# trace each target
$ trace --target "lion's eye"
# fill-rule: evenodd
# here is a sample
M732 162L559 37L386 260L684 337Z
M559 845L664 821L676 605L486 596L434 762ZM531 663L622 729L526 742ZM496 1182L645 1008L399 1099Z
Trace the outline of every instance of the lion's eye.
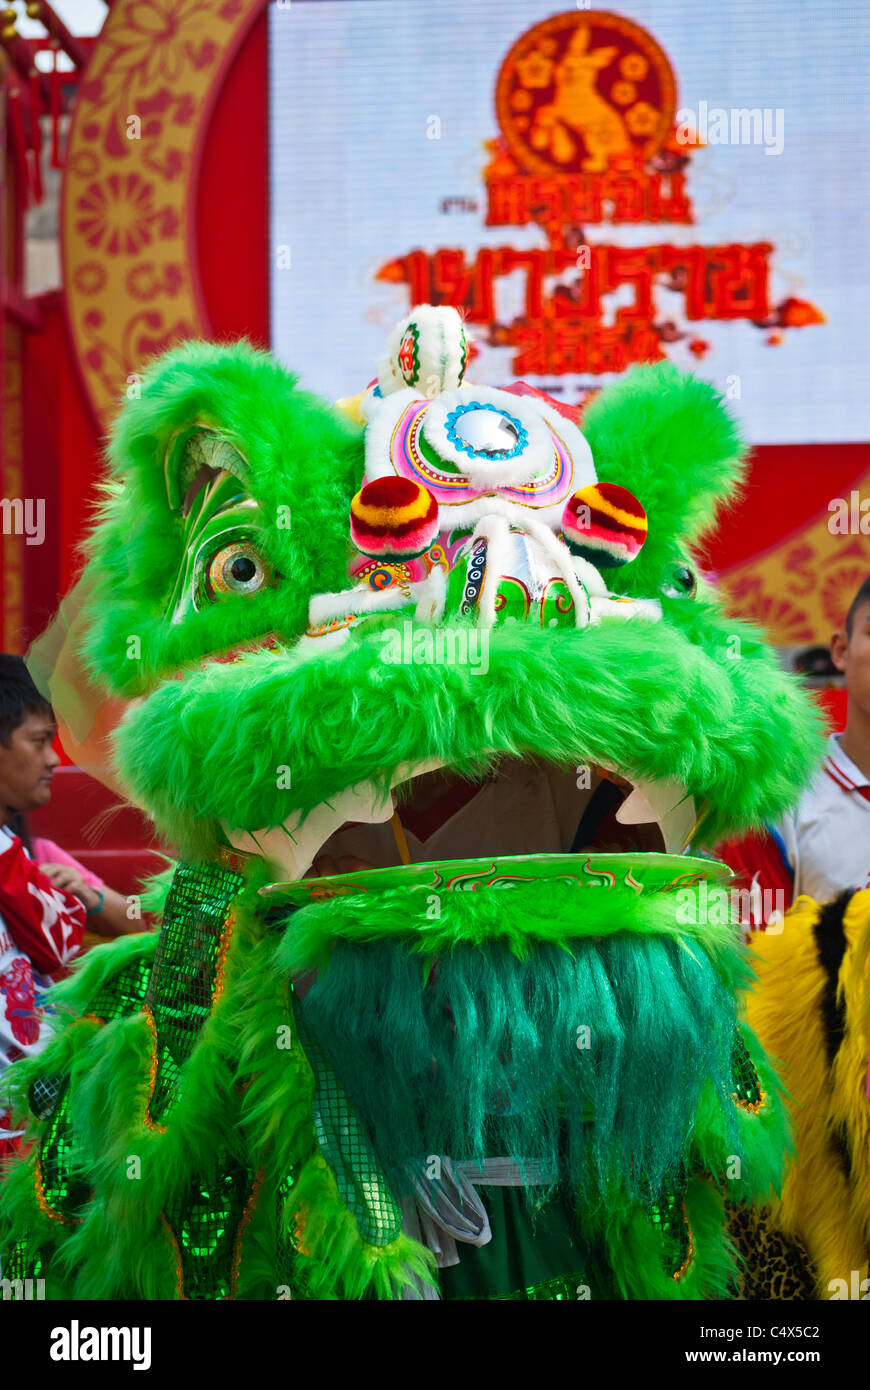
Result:
M681 564L676 564L671 567L670 573L662 587L663 594L672 597L694 597L697 590L697 577L691 567Z
M212 596L218 595L239 594L245 596L255 594L272 582L272 573L267 561L250 544L236 543L221 549L211 560L208 569L208 586Z

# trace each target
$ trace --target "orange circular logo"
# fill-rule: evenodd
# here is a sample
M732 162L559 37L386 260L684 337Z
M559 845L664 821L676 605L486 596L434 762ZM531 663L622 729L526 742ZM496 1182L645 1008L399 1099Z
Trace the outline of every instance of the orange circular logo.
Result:
M671 133L676 104L674 72L663 50L644 28L606 11L574 11L558 15L529 29L512 47L502 65L496 85L496 114L515 161L529 171L545 174L607 171L611 158L639 153L650 159Z

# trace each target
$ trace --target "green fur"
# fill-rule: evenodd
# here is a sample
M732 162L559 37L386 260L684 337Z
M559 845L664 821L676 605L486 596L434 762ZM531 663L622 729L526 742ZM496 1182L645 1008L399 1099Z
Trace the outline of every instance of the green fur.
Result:
M237 1298L398 1298L409 1283L434 1278L431 1254L386 1222L374 1238L357 1206L345 1151L329 1160L320 1089L330 1069L352 1100L376 1190L393 1213L407 1159L436 1154L560 1162L583 1241L604 1255L603 1280L623 1298L727 1297L734 1268L721 1213L730 1158L743 1165L732 1192L747 1198L775 1188L785 1142L780 1097L763 1057L755 1060L769 1103L754 1115L731 1102L735 993L747 980L746 957L725 926L679 924L673 896L556 888L442 895L440 920L430 921L411 891L327 901L267 925L256 890L277 871L268 863L247 869L219 997L186 1059L164 1130L148 1123L153 1033L129 982L156 938L134 938L95 952L56 993L59 1031L42 1056L14 1074L20 1104L38 1075L69 1078L71 1168L93 1191L77 1223L53 1221L37 1203L35 1152L7 1181L2 1245L48 1259L51 1296L168 1299L178 1296L175 1246L163 1216L195 1189L238 1171L251 1192L233 1251ZM225 347L185 343L153 365L113 426L107 484L88 551L85 660L97 683L116 695L136 696L114 740L120 779L185 858L213 860L229 828L252 831L279 825L362 782L388 790L399 767L431 759L476 778L503 756L573 767L593 761L641 780L678 779L709 808L703 841L762 824L795 803L823 746L819 715L752 628L728 618L709 586L696 599L666 596L673 565L688 562L718 508L732 501L743 477L738 432L713 389L665 364L635 370L603 391L584 419L599 478L631 488L649 514L649 537L637 561L606 575L613 592L660 599L662 621L609 619L576 631L501 625L491 632L486 673L466 665L386 664L383 619L360 626L342 648L297 647L313 595L349 588L348 508L364 473L362 431L306 392L274 359L243 342ZM275 582L249 598L234 593L172 623L168 603L185 559L184 522L168 498L163 462L192 428L213 428L241 454L257 540ZM648 1214L652 1194L683 1185L695 1256L681 1279L661 1265L661 1239ZM281 644L230 666L202 658L270 632ZM296 1014L291 981L314 966L319 976ZM82 1021L99 999L106 1021ZM577 1044L584 1025L592 1031L588 1055Z
M163 829L183 845L203 849L218 839L217 820L251 831L281 823L294 810L306 811L367 778L384 788L399 765L436 756L473 775L493 760L480 752L540 758L572 767L593 760L649 780L676 777L714 809L703 833L706 842L764 821L794 802L823 747L821 718L753 631L724 620L709 606L674 599L662 624L613 620L580 632L549 632L545 643L531 627L498 628L490 639L488 676L475 675L470 666L384 665L379 640L364 641L317 658L265 654L248 663L192 673L183 684L166 682L128 716L118 735L119 760L135 797L149 805ZM292 787L281 786L277 768L285 761L292 769ZM739 659L732 659L728 640L737 634L743 647ZM274 740L261 737L265 719L276 732Z
M699 540L713 525L718 510L733 503L741 490L744 469L741 460L745 450L734 421L723 407L723 399L710 384L682 373L668 362L634 370L602 391L583 415L583 430L591 446L599 480L626 486L642 502L650 522L644 547L634 562L608 574L608 582L615 591L636 595L655 594L667 577L671 565L691 558Z
M89 1004L100 992L104 984L117 976L122 969L134 963L151 961L157 946L157 934L137 933L97 946L72 962L70 976L54 986L50 994L51 1003L61 1012L70 1012L76 1015L87 1013ZM42 1052L39 1059L40 1064L44 1062L46 1053Z
M685 1198L685 1212L691 1233L694 1258L680 1281L674 1280L673 1271L662 1269L658 1235L637 1206L610 1206L606 1211L604 1227L609 1263L617 1297L629 1300L660 1300L679 1301L716 1298L724 1299L733 1294L735 1267L734 1257L725 1234L722 1198L708 1182L697 1175L688 1182Z
M171 887L176 867L176 861L164 856L166 863L166 868L151 875L140 884L141 905L144 912L158 918L162 916L165 906L167 896Z
M453 938L449 949L429 957L427 988L421 989L420 942L409 943L425 910L422 902L395 940L376 930L369 945L359 921L373 910L364 897L339 898L294 914L275 962L292 970L319 961L319 976L305 1000L304 1012L334 1063L396 1188L408 1155L442 1153L476 1162L495 1152L560 1170L593 1206L614 1183L637 1198L643 1190L655 1193L684 1167L702 1091L707 1086L707 1124L734 1153L740 1152L732 1105L724 1103L730 1090L734 984L746 978L745 952L723 934L710 952L694 938L686 950L674 926L674 901L657 904L664 931L647 922L636 933L628 894L604 893L598 907L576 908L582 925L572 940L563 909L561 942L542 942L540 930L552 910L554 893L522 887L502 894L458 893L445 895L441 936ZM486 940L481 928L494 912L513 916L515 934L525 917L535 951L516 955L510 938ZM334 946L328 962L296 935L297 920L328 916ZM622 920L621 899L626 907L624 929L595 931L602 919ZM378 901L376 924L384 918Z
M96 582L91 602L93 621L86 645L92 668L99 679L123 693L140 694L159 675L205 654L276 629L292 641L305 629L310 592L341 587L346 582L347 504L362 475L362 432L319 400L296 388L296 380L271 357L242 341L218 349L195 341L173 349L144 372L139 398L129 400L115 422L108 451L109 479L90 546L89 578ZM250 467L251 490L261 504L266 549L286 583L262 593L254 604L236 595L174 627L165 622L164 604L183 554L181 519L170 510L164 478L164 457L173 434L198 422L216 430L238 449ZM130 658L130 636L140 638L140 656ZM290 508L290 527L281 524L281 508Z
M300 1209L311 1207L305 1230L309 1256L289 1255L308 1297L394 1297L411 1277L428 1278L432 1263L429 1253L404 1236L379 1249L363 1241L320 1152L311 1119L312 1073L297 1041L289 1052L275 1045L281 1029L296 1033L286 977L269 972L274 945L251 914L250 905L259 874L235 906L237 927L226 964L225 989L183 1070L179 1097L164 1133L146 1119L153 1036L142 1014L115 1019L106 1026L83 1020L58 1037L40 1057L27 1064L27 1080L59 1067L71 1076L74 1121L72 1167L94 1190L78 1226L62 1226L41 1213L34 1195L34 1155L15 1172L10 1203L5 1198L0 1240L7 1251L23 1239L32 1258L46 1239L58 1246L54 1261L65 1277L49 1295L91 1299L170 1299L176 1296L176 1256L161 1215L168 1204L182 1197L194 1176L209 1179L229 1154L261 1179L260 1198L242 1245L237 1297L280 1298L276 1275L276 1239L286 1240L295 1228ZM68 998L72 986L85 1013L88 1007L86 983L103 990L134 952L129 941L96 952L76 979L61 987ZM279 1225L275 1224L277 1186L289 1173L294 1179ZM130 1178L130 1159L139 1160L141 1176Z
M689 949L708 955L734 984L730 971L739 960L738 982L744 982L749 971L742 954L736 951L733 928L726 922L705 922L703 909L690 913L675 892L641 896L618 889L603 894L594 888L569 889L568 899L561 884L544 882L488 893L439 893L437 916L430 914L430 893L397 889L378 891L376 913L362 894L337 897L297 910L289 918L280 950L281 966L293 974L325 967L336 943L396 943L409 952L435 957L463 947L476 949L499 944L523 961L543 945L559 946L569 953L583 941L627 933L685 942ZM702 918L698 922L683 924L682 916Z

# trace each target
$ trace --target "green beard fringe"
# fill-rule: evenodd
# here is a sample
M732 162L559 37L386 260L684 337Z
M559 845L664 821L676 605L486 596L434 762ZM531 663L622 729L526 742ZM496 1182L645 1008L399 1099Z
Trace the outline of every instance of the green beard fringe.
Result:
M75 975L55 990L59 1031L40 1057L18 1064L11 1072L22 1103L39 1077L68 1077L71 1150L50 1164L46 1144L16 1163L3 1185L0 1235L5 1277L45 1277L47 1298L166 1299L186 1297L391 1299L413 1280L435 1281L432 1256L400 1231L398 1202L406 1159L512 1154L523 1161L559 1161L562 1181L576 1194L577 1267L598 1271L593 1297L689 1299L730 1296L736 1272L722 1202L767 1198L778 1183L787 1137L777 1082L747 1027L739 1026L753 1065L757 1100L747 1099L734 1072L736 1017L732 991L749 977L746 954L727 929L674 928L671 901L584 891L582 923L555 919L546 894L504 891L489 925L490 894L446 894L437 931L417 930L407 894L381 904L367 929L360 897L311 905L275 933L257 915L257 872L232 906L236 925L226 962L225 985L182 1071L178 1095L159 1128L148 1122L155 1040L141 1006L155 937L133 937L90 952ZM197 1282L172 1213L190 1211L191 1192L212 1191L227 1172L237 1173L232 1221L211 1286ZM690 1235L691 1256L678 1276L651 1214L658 1198L674 1194ZM297 1021L290 975L316 958L321 970ZM34 1120L30 1136L44 1140L52 1124ZM576 1046L582 1026L591 1028L589 1049ZM87 1016L99 996L106 1021ZM514 1109L491 1104L500 1089ZM114 991L116 1017L104 1004Z
M731 927L678 927L673 894L642 896L582 889L582 916L565 912L573 890L538 884L490 893L458 892L441 895L437 921L426 920L426 894L380 893L375 911L367 898L337 898L291 916L279 951L291 974L321 964L317 979L304 1001L304 1015L342 1082L396 1193L404 1197L414 1189L408 1158L421 1167L434 1155L473 1162L501 1155L557 1173L584 1209L624 1199L648 1206L684 1183L698 1164L694 1147L714 1129L726 1155L745 1163L737 1121L735 1065L743 1052L735 1032L734 990L747 981L747 961ZM699 1109L707 1118L704 1136L695 1133ZM714 1158L705 1146L703 1168Z

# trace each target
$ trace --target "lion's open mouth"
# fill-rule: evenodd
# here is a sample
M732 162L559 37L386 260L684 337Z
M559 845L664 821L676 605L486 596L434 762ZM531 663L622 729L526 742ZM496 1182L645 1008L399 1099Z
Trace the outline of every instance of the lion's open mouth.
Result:
M254 833L225 829L235 849L261 854L279 863L290 880L433 862L480 860L520 856L575 855L597 851L638 854L683 851L697 818L694 800L678 782L634 782L598 765L563 766L502 756L485 775L470 779L449 767L426 765L398 769L389 798L379 797L372 783L361 784L311 812L306 818L292 817L283 825Z
M392 788L395 810L388 821L377 824L345 824L322 847L312 864L315 871L353 858L372 868L431 861L576 852L598 848L656 851L664 849L664 839L657 824L623 826L615 817L631 792L631 784L597 767L584 766L569 770L504 757L488 775L476 780L465 779L447 767L420 773Z

